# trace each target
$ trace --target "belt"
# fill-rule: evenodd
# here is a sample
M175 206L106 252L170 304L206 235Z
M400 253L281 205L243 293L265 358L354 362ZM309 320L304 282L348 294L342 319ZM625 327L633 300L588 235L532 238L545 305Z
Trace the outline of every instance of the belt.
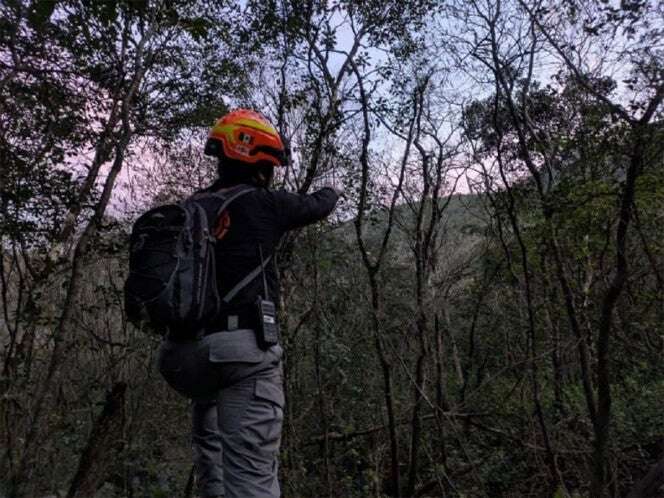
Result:
M244 314L221 314L217 319L215 324L207 326L202 329L202 336L206 336L218 332L231 332L240 329L251 329L255 328L255 319L252 315Z
M169 330L166 336L169 340L176 342L190 342L215 333L230 332L242 329L255 329L255 319L251 314L244 313L242 314L222 314L216 319L214 324L210 325L204 327L195 334L178 334L177 331Z

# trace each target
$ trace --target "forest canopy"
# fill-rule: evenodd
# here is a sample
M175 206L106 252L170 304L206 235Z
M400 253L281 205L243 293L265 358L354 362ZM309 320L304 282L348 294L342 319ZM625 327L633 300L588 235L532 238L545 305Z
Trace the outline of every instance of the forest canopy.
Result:
M0 497L193 497L188 402L171 391L154 369L159 340L129 323L123 308L123 284L128 272L128 241L133 221L149 207L180 200L215 180L216 164L202 153L208 131L218 117L235 108L257 109L273 123L290 149L290 164L278 172L275 187L305 194L326 185L344 192L332 219L289 234L278 250L287 407L279 471L285 497L662 497L664 478L664 4L657 0L444 0L382 1L4 0L0 12Z

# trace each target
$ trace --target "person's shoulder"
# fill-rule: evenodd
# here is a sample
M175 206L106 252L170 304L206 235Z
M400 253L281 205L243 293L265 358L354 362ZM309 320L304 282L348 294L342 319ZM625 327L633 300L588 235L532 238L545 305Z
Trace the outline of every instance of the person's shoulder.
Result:
M287 197L293 195L293 193L289 191L282 187L277 189L272 189L268 191L270 195L274 198L280 198Z
M262 187L254 187L254 191L250 195L253 199L261 204L266 206L272 209L276 204L278 202L279 196L276 191Z
M303 197L303 195L286 189L287 188L279 187L281 188L274 189L264 190L265 194L276 202L285 202Z

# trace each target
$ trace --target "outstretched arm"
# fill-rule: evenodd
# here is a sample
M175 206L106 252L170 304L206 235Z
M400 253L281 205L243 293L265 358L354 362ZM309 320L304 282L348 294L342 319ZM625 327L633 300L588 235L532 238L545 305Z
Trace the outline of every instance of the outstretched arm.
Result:
M290 230L310 224L323 219L329 215L333 210L339 198L337 193L332 187L325 187L311 194L297 194L284 191L275 191L276 207L283 230Z

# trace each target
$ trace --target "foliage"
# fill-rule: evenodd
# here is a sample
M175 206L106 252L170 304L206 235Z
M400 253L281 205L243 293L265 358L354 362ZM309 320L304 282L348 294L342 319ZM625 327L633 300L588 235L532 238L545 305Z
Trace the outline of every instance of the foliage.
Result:
M188 402L169 390L154 368L158 342L127 323L122 310L130 221L148 206L180 198L212 182L217 168L201 151L208 125L229 107L259 107L275 123L291 150L291 164L278 174L277 186L305 193L327 184L345 190L337 212L327 222L288 234L279 251L287 408L281 459L284 496L309 496L624 496L664 452L664 423L660 413L664 387L664 212L662 12L655 1L608 2L312 1L265 2L10 0L0 5L0 437L0 490L12 498L66 493L106 396L114 384L128 383L121 430L99 476L99 497L182 496L190 473Z

